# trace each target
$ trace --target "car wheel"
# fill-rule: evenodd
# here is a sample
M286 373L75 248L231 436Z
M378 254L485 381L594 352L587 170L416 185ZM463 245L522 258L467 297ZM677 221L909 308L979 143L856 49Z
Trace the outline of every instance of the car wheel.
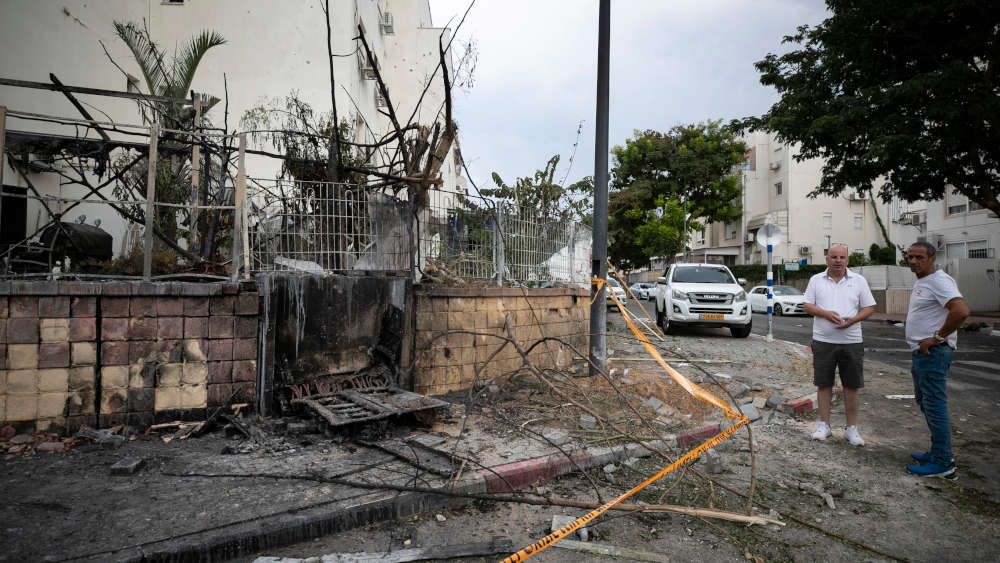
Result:
M730 327L731 334L735 338L747 338L752 330L752 322L742 327Z
M665 311L663 313L658 315L658 323L663 333L666 334L670 332L670 321L669 317Z
M773 310L773 314L777 316L782 316L783 314L783 310L781 305L779 304L775 304Z

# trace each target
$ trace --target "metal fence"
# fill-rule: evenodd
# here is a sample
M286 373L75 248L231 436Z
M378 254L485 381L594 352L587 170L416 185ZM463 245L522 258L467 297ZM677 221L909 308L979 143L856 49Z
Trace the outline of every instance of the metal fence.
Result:
M248 185L248 222L252 270L259 271L290 270L322 272L371 271L410 273L418 280L424 277L446 282L460 280L469 283L543 286L555 284L588 287L591 230L574 222L538 217L538 210L501 205L489 200L448 192L432 191L429 206L416 208L409 202L382 191L349 184L263 180L249 180Z

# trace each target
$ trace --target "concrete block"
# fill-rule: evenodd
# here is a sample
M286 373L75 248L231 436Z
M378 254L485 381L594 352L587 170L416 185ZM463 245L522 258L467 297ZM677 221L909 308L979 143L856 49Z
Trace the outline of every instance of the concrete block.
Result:
M245 316L250 315L257 316L259 309L259 295L255 292L242 292L236 297L235 311L236 315Z
M129 388L127 392L127 410L130 412L153 412L155 405L155 388Z
M101 298L100 302L101 314L102 318L118 318L129 317L129 307L130 299L127 297L108 297L106 296Z
M209 298L205 297L183 297L183 303L184 315L188 316L205 317L209 315Z
M208 382L210 385L219 384L229 384L232 380L233 361L214 361L208 363Z
M7 327L8 319L4 318L0 318L0 345L7 344Z
M780 392L776 390L772 390L770 395L766 401L766 406L772 408L776 408L780 406L785 400L784 396Z
M30 421L37 419L37 408L38 398L37 394L7 394L5 403L6 419L7 422L23 421Z
M174 387L179 386L182 378L184 364L180 363L169 363L158 366L157 371L157 377L158 383L157 388L168 387Z
M43 393L39 394L37 406L37 418L52 418L65 416L68 409L66 402L67 394L64 390L63 392Z
M131 317L128 321L128 338L132 340L151 340L156 338L157 320L155 317Z
M209 338L213 339L226 338L233 338L234 334L234 316L217 315L219 316L212 315L209 319Z
M8 344L29 344L38 343L40 339L39 322L38 318L11 318L6 320L7 329L6 332L6 339Z
M140 361L151 362L158 359L159 349L156 341L150 340L133 340L128 342L129 346L129 355L128 359L129 363L134 363Z
M724 465L723 460L720 454L713 450L707 450L702 457L706 464L706 471L711 474L721 474L724 470Z
M207 363L199 362L187 362L183 364L181 382L183 385L202 384L207 383L208 367Z
M96 338L96 318L92 317L74 317L70 319L69 334L69 340L72 342L77 342L94 341Z
M183 315L184 307L183 299L179 297L162 296L155 299L155 307L157 316L175 317Z
M232 339L221 339L217 340L208 340L208 361L224 361L233 359L233 345L234 343Z
M184 317L184 331L183 338L188 339L199 339L208 337L208 317Z
M156 319L156 338L161 339L181 339L184 335L184 317L160 317Z
M40 393L59 392L64 392L68 390L69 376L69 368L53 368L51 369L41 369L36 372L38 390Z
M579 422L580 426L587 429L593 429L597 427L597 423L596 419L592 416L588 415L580 415Z
M192 339L190 340L184 340L184 357L185 361L189 361L202 362L207 361L207 354L206 354L208 347L207 342L209 341Z
M157 360L164 363L169 362L179 362L183 361L183 340L158 340L159 350Z
M103 389L123 389L128 386L129 376L129 371L128 366L120 365L122 366L105 366L101 368L101 385Z
M233 341L233 346L232 359L237 360L252 360L257 358L257 342L256 338L245 338L243 339L237 339Z
M142 296L140 297L132 297L130 300L129 316L134 318L151 317L156 317L156 297Z
M2 295L0 298L0 318L5 319L9 317L9 301L8 296Z
M232 382L254 382L257 378L257 362L252 360L233 361L232 378Z
M210 298L210 315L214 317L218 315L225 316L230 316L234 314L236 300L234 295L224 295Z
M45 296L38 298L38 316L44 318L68 318L70 315L70 296Z
M568 431L563 430L553 430L543 434L543 437L546 441L558 446L568 443L570 439Z
M766 406L767 400L765 397L755 397L752 402L753 406L757 409L762 409Z
M123 413L127 412L127 390L123 388L116 388L112 389L106 389L102 392L101 399L100 414L108 414Z
M36 394L38 390L37 383L37 373L35 369L28 369L24 370L8 370L6 373L6 394Z
M92 296L75 296L71 298L71 316L74 318L82 318L95 317L97 312L97 298Z
M135 457L124 457L111 466L111 474L116 476L131 475L137 472L144 464L143 458Z
M150 388L155 387L157 370L159 364L155 363L150 363L138 362L129 366L129 389Z
M9 297L9 318L38 318L38 297L30 296L17 295Z
M38 346L38 367L43 368L61 368L70 366L70 344L67 340L60 342L53 342L43 343Z
M232 401L236 403L243 402L255 402L257 399L255 382L241 382L239 383L233 382L233 393L236 393Z
M91 367L77 367L69 369L68 389L72 391L90 391L94 389L95 373L95 368Z
M235 338L255 338L258 333L258 320L256 316L235 317ZM418 324L421 317L418 316Z
M742 406L741 408L744 415L752 422L761 418L761 415L757 408L751 403Z
M129 342L125 341L114 341L110 342L101 342L101 364L106 366L117 365L126 365L129 361Z
M207 387L207 398L208 406L210 407L226 405L232 393L232 385L228 383L221 384L209 384Z
M166 387L159 386L155 389L154 398L154 410L157 411L178 409L182 408L181 403L181 388L176 386Z
M207 386L204 383L195 385L183 385L179 388L180 394L181 408L203 408L207 407Z
M26 369L31 370L36 369L39 365L39 344L11 344L7 344L7 370L19 370Z
M101 341L121 340L125 340L128 334L129 320L127 317L106 317L101 319Z

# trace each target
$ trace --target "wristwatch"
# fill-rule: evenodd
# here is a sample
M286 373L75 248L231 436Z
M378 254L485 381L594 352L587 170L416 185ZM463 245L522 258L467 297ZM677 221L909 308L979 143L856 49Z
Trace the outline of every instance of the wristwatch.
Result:
M932 336L938 343L943 343L947 341L947 338L943 337L939 334L939 331L935 331Z

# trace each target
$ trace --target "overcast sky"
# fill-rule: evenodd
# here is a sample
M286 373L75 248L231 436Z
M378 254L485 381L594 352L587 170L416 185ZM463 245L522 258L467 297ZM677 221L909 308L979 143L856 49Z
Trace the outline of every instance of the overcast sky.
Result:
M473 89L456 95L456 113L462 150L474 178L479 187L491 187L490 172L497 171L508 184L516 177L530 175L555 154L562 154L557 180L565 174L580 120L584 124L568 183L594 173L594 157L598 0L478 0L458 33L458 41L476 40L479 53ZM819 23L828 15L821 0L612 0L611 17L609 145L620 145L638 129L667 130L676 125L762 114L778 99L774 89L762 86L753 64L770 52L783 52L782 37L793 33L798 25ZM453 15L455 28L470 0L430 0L434 25L443 27Z

